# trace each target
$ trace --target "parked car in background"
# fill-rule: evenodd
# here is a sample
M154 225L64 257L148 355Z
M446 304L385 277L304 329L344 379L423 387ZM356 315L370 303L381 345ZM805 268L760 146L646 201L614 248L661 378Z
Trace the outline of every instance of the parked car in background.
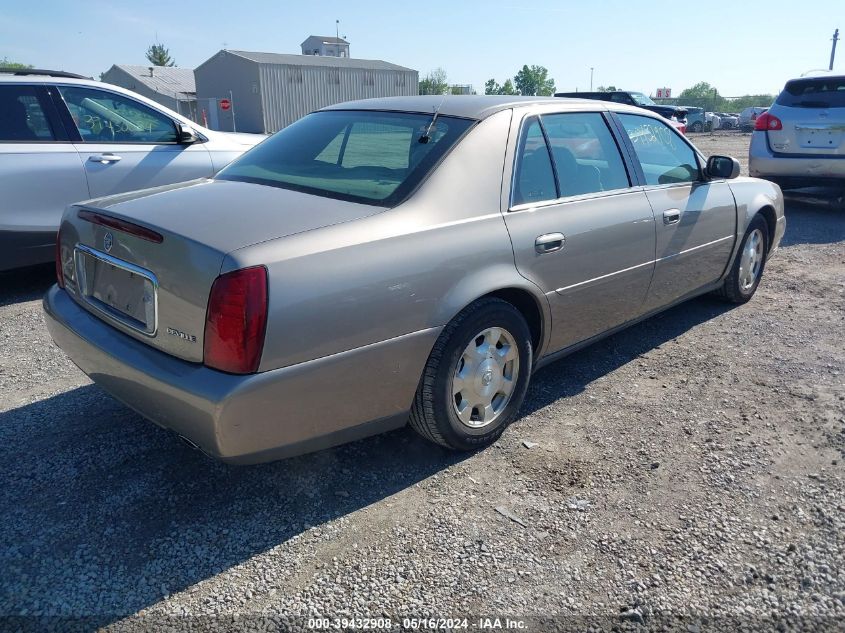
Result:
M691 132L698 133L704 131L705 123L705 114L702 108L691 106L681 106L687 111L686 118L686 129Z
M264 138L260 135L223 133L209 130L154 102L125 89L64 72L0 68L0 181L3 185L0 200L0 271L50 261L54 258L56 232L64 208L72 202L202 177L208 177Z
M749 150L749 169L751 174L778 183L783 189L819 185L845 188L845 75L830 75L816 77L803 77L788 81L771 108L757 118Z
M614 91L610 92L564 92L556 93L555 97L577 98L586 99L600 100L640 107L659 114L665 118L676 120L683 123L686 119L687 109L681 106L663 105L657 104L649 97L643 93L630 91Z
M738 117L738 124L741 131L753 131L757 119L759 115L765 113L768 109L768 107L757 106L745 108Z
M716 114L712 112L705 112L705 119L706 125L709 130L717 130L721 128L721 118Z
M721 129L736 129L739 125L739 119L738 115L721 112L716 113L720 119L720 125Z
M454 450L472 450L492 444L518 414L533 370L676 303L712 290L736 304L750 300L784 231L783 198L776 184L739 176L739 162L723 155L706 159L661 116L622 104L528 97L390 97L336 105L306 116L233 162L213 178L69 206L61 223L58 281L43 300L52 339L97 383L136 410L217 457L246 464L318 449L410 423L423 437Z

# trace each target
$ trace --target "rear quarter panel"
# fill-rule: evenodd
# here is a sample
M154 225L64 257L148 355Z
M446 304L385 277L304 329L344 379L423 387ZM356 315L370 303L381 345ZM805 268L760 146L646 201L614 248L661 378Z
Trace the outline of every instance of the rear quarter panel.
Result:
M541 306L546 302L541 292L516 272L510 240L500 210L500 193L511 110L496 114L476 125L407 201L395 208L367 218L310 231L238 250L226 256L222 271L253 265L265 264L269 272L269 316L261 370L273 369L353 349L429 328L441 327L473 300L499 288L521 287L533 293ZM418 372L426 359L407 359ZM360 371L378 371L362 367Z

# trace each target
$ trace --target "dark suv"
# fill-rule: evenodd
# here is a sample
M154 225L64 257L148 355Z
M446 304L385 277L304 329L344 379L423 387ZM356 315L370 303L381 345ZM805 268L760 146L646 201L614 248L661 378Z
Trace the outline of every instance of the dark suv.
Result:
M657 113L668 119L674 118L681 122L685 119L687 112L686 108L668 105L659 105L655 103L646 95L640 92L622 91L614 91L610 92L571 92L567 93L563 92L554 94L558 97L589 99L608 101L640 107Z

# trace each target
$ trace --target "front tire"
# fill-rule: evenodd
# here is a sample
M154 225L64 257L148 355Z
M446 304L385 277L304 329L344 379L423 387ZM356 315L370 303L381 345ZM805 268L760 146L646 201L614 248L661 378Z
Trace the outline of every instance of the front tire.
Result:
M533 356L530 331L522 315L513 305L497 298L484 298L468 306L446 326L436 342L427 362L411 411L410 422L412 428L428 440L454 450L467 451L485 447L496 441L505 429L516 417L525 396L532 368Z
M769 238L768 225L764 217L756 214L749 225L730 271L718 293L723 298L735 304L743 304L750 300L756 291L764 270L768 251L768 244Z

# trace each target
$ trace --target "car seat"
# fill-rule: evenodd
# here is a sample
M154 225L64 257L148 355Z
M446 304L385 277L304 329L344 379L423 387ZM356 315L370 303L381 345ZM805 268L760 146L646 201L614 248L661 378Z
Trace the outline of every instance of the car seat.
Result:
M26 106L16 98L11 98L5 97L0 102L0 140L7 141L31 141L38 140L37 135L29 128Z

